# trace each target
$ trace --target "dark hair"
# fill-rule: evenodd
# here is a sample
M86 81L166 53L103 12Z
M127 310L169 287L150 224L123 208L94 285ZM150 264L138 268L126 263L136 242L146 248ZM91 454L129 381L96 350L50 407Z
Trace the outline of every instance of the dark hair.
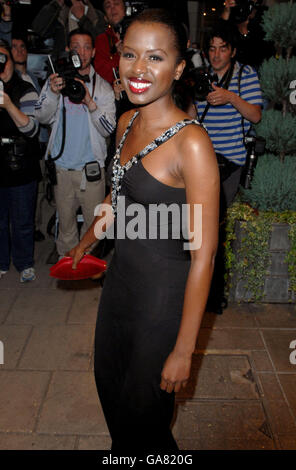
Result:
M230 45L232 51L236 48L237 42L237 34L233 27L226 25L222 23L218 23L218 24L214 26L207 37L206 42L206 51L208 52L210 45L211 41L216 37L221 39L227 44L225 45Z
M94 49L95 45L95 41L93 35L88 31L82 28L76 28L69 33L68 38L68 48L70 45L71 40L74 35L86 35L90 37L92 42L92 46Z
M185 60L187 47L187 33L183 24L172 14L168 11L164 9L158 8L151 8L143 11L131 19L127 29L135 22L146 23L157 23L162 24L169 28L173 34L175 39L175 46L178 52L178 56L177 63L179 63L183 60Z
M6 40L2 39L0 39L0 47L5 49L9 54L9 55L12 60L12 57L11 48L9 44Z
M28 48L27 38L26 35L20 32L13 31L15 32L12 33L11 42L14 38L14 40L22 40L24 43L26 47L27 50Z

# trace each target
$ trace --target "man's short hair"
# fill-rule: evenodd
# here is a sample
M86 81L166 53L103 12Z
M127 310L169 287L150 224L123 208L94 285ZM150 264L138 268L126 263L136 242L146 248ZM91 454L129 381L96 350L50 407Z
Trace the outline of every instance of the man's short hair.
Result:
M11 41L14 40L21 40L25 44L27 51L28 49L28 44L26 35L20 32L14 31L13 30Z
M224 42L228 45L230 46L232 51L236 48L237 42L237 33L233 27L219 23L215 26L214 26L207 37L206 42L206 51L208 52L212 40L216 37L220 38Z
M71 31L68 36L68 40L67 43L69 48L70 44L70 43L73 36L78 35L85 35L90 37L91 39L93 49L95 46L95 41L93 36L90 32L86 30L81 28L78 28Z

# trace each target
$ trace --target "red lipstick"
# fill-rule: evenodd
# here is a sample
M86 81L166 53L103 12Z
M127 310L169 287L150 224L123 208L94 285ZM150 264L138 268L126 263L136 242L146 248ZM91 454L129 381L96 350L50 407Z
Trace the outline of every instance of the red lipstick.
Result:
M129 78L128 83L130 89L132 93L139 94L146 92L150 87L152 83L146 80L134 77L130 77L132 78Z

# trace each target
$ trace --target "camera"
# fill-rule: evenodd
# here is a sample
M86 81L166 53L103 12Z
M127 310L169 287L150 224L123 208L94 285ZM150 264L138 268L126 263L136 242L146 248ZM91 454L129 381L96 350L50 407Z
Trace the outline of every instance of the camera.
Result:
M0 53L0 73L3 73L6 65L7 59L7 58L6 54Z
M264 154L266 141L263 137L250 135L245 137L244 142L247 149L247 155L246 162L241 178L241 183L244 189L248 189L251 187L251 183L257 162L258 156Z
M257 6L256 2L252 1L253 0L236 0L236 6L232 8L231 9L231 13L230 17L235 23L239 24L247 20L248 17L251 13L254 7Z
M122 20L121 22L114 26L114 32L119 33L120 39L121 40L123 40L125 34L131 19L140 13L145 9L149 7L149 3L146 1L130 1L129 4L126 9L126 15Z
M86 163L84 168L87 181L94 182L92 181L97 181L101 179L101 171L99 163L97 161L94 161Z
M140 13L145 9L149 8L149 1L142 0L138 1L129 1L126 10L126 16L131 17L132 17Z
M199 101L205 101L208 94L213 91L212 84L215 81L215 77L203 68L196 68L190 71L190 77L193 83L194 94L195 98Z
M78 53L74 51L70 51L69 53L66 53L58 58L55 62L53 68L52 66L53 73L58 73L60 77L64 78L65 83L65 87L62 89L61 93L69 98L69 100L75 104L80 104L84 98L86 93L84 86L78 81L74 79L77 78L85 82L89 81L89 78L79 74L79 70L82 64L80 57Z
M2 153L4 154L4 158L9 169L14 172L18 171L22 171L24 169L25 161L25 157L27 150L27 144L24 138L20 137L0 137L0 154Z

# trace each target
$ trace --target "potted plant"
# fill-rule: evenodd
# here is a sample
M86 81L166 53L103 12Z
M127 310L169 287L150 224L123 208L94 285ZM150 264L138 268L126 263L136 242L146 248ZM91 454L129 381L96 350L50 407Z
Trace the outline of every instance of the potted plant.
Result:
M265 39L274 41L276 56L265 60L259 70L259 74L262 91L268 105L262 114L262 121L255 126L256 134L266 139L266 153L258 158L250 189L241 189L238 199L229 209L227 214L225 251L227 272L226 277L230 300L243 301L288 302L296 302L296 105L295 101L296 75L296 59L292 53L296 45L296 4L291 1L284 3L276 4L263 14L263 28L266 34Z

